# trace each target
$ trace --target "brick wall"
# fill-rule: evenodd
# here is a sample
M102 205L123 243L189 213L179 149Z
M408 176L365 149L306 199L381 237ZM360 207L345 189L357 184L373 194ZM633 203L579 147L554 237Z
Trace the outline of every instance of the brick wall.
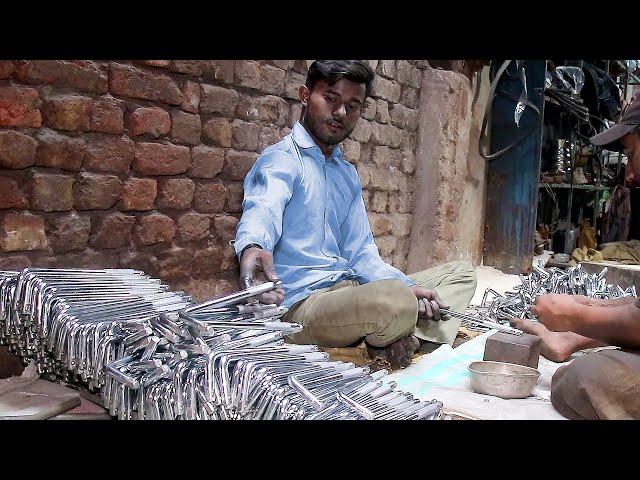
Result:
M29 266L75 267L120 267L141 269L202 300L237 288L238 265L230 242L241 214L242 180L263 148L285 136L299 117L298 86L304 82L308 64L306 60L256 61L245 60L203 61L166 60L128 61L46 61L0 61L0 269L17 269ZM362 120L343 146L347 157L358 169L364 189L364 197L375 238L384 259L403 270L406 266L409 242L421 72L427 62L382 60L370 62L377 74Z

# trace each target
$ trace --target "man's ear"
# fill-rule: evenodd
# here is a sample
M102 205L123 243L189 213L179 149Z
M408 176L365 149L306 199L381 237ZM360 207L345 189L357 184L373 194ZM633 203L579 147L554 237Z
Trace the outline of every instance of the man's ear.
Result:
M299 88L299 95L300 101L303 107L306 107L308 103L311 92L310 91L306 85L301 85Z

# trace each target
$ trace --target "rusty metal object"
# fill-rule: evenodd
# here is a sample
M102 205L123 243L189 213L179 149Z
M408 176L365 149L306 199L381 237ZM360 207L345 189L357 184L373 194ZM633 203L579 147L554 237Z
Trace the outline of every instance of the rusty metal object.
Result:
M541 344L541 338L537 336L524 333L518 336L499 332L487 338L485 348L483 360L488 361L492 361L522 365L537 368L539 360Z

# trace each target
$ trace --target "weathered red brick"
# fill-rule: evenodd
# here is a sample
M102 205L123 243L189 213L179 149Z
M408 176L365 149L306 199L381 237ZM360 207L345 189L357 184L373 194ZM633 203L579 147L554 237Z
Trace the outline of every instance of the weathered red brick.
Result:
M89 245L95 248L102 248L106 249L123 247L129 245L131 241L132 231L136 217L117 212L102 216L94 217L91 222L92 226L91 233L89 239Z
M376 71L379 75L381 75L390 79L394 78L396 74L396 65L395 60L380 60L377 66Z
M389 110L390 116L391 124L399 128L405 128L407 121L407 112L408 108L400 104L392 104Z
M213 213L222 212L224 209L227 192L227 190L223 184L218 182L213 182L209 183L197 183L194 198L194 204L196 211L204 213Z
M226 186L227 192L227 196L224 209L227 212L232 213L236 213L242 212L242 205L244 194L243 186L242 183L228 183Z
M240 152L233 150L227 150L226 157L225 166L223 170L223 175L228 179L242 181L246 175L254 164L258 157L257 153L247 152Z
M205 123L202 130L204 140L218 146L225 147L231 147L232 143L232 130L231 123L226 118L212 118Z
M413 68L409 62L405 60L398 60L396 64L397 72L396 70L398 82L403 85L411 85L411 72Z
M32 88L12 86L0 86L0 127L40 127L42 122L42 117L39 108L41 103L39 98L38 91Z
M30 268L32 264L31 260L27 256L23 255L4 255L0 257L0 270L11 271L20 271L26 268Z
M43 102L42 113L45 125L55 129L73 131L89 131L91 127L90 125L92 112L92 101L90 98L73 95L63 95L48 98Z
M130 135L136 136L148 133L156 137L167 134L171 128L171 121L169 113L161 108L153 107L143 108L138 108L129 115L128 120L128 130Z
M391 162L391 156L389 147L385 146L377 146L373 148L372 153L371 159L373 163L380 167L388 167Z
M299 90L300 86L305 85L306 79L305 75L293 72L290 71L288 80L285 87L284 93L284 97L288 99L295 100L299 100Z
M281 95L284 89L286 76L286 72L282 69L271 65L261 65L260 88L263 92L274 95Z
M356 125L356 126L350 135L352 139L362 143L366 143L369 141L371 134L371 123L364 119L360 119Z
M348 162L354 164L358 162L360 158L361 152L361 147L360 143L354 140L348 138L343 141L341 148L344 155Z
M229 215L217 214L213 216L213 229L217 237L224 243L228 243L228 241L234 239L236 234L237 226L239 221L236 217Z
M109 63L109 91L114 94L129 97L161 102L173 105L180 105L182 101L181 91L172 79L164 74L142 70L131 66L114 63Z
M203 62L199 60L172 60L168 66L168 70L175 72L182 73L194 76L201 76L203 72Z
M222 262L221 266L222 270L237 270L239 267L237 256L234 249L231 245L227 244L222 244Z
M90 140L84 160L84 168L92 171L127 174L134 158L134 142L125 136L110 136L92 135Z
M366 211L370 211L372 209L371 204L372 193L368 190L362 190L362 195Z
M384 258L388 257L394 252L396 245L396 238L391 235L383 235L375 238L375 242L379 250L380 255Z
M195 189L195 185L192 180L183 178L173 179L160 180L158 183L158 193L156 201L156 207L163 209L172 209L181 210L189 208L193 200Z
M410 234L412 222L412 216L409 212L405 214L396 214L393 216L394 222L394 226L393 231L395 235L402 236L406 236Z
M192 113L198 113L199 106L200 102L200 86L198 83L190 81L185 81L182 88L182 101L181 108L185 111Z
M280 141L282 137L280 131L276 128L263 126L260 130L259 136L259 140L257 150L262 151L267 147Z
M162 68L169 66L171 62L171 60L139 60L138 62L142 64L155 67Z
M0 79L5 79L10 78L13 73L15 69L15 65L13 61L9 60L0 60Z
M368 120L374 120L375 116L377 112L377 101L369 96L365 101L365 105L362 112L362 118Z
M294 62L294 66L292 67L293 71L306 75L309 67L312 62L311 60L295 60Z
M133 238L135 243L140 246L161 245L170 245L176 233L176 223L169 217L159 213L153 213L138 218L133 231Z
M90 210L94 209L105 210L111 208L120 199L122 192L122 183L118 177L113 175L102 175L85 172L81 172L78 176L76 181L73 187L74 203L75 208L79 210Z
M202 128L200 116L196 114L192 114L177 110L171 113L171 128L170 137L173 142L189 145L196 145L200 143L201 133L201 128Z
M229 84L234 83L235 60L209 60L203 62L203 75L205 78L209 77L223 82Z
M377 75L376 75L372 83L372 96L391 102L396 102L400 101L401 91L401 85L397 82L393 80L389 80Z
M275 124L281 127L286 124L289 108L288 103L283 99L279 97L269 95L259 98L258 103L258 117L261 121L272 124Z
M137 143L135 146L135 154L132 166L133 170L143 175L176 175L186 172L190 166L190 151L188 147L184 146L178 146L171 144L147 143Z
M29 195L32 210L41 210L46 212L61 211L68 211L73 209L73 189L74 179L72 176L51 174L35 172L29 180L27 188Z
M389 195L389 211L392 213L398 212L401 213L410 213L412 210L412 205L413 197L411 193L403 192L391 192Z
M394 191L399 189L398 181L402 174L393 171L389 168L371 168L371 186L375 189L387 191Z
M92 269L115 268L118 266L118 255L116 251L98 251L88 248L85 251L79 252L60 253L52 257L46 257L39 259L39 263L34 262L37 266L51 268L75 268Z
M410 85L418 90L421 86L422 82L422 71L418 68L412 68L411 75L411 80Z
M0 221L0 250L5 252L18 251L45 250L48 246L46 237L43 217L25 212L23 213L6 213Z
M188 212L180 216L178 220L178 229L181 241L184 242L200 241L205 239L209 236L210 220L209 216L192 212Z
M27 207L27 202L25 194L21 190L16 180L8 177L0 177L0 209L21 209Z
M260 89L261 71L260 65L257 61L245 60L237 60L235 66L235 80L238 85L245 87L257 89Z
M158 277L158 260L154 254L146 252L138 252L124 251L119 253L118 264L120 268L130 268L142 271L146 274L153 277Z
M293 127L295 124L301 117L302 106L298 103L295 103L290 106L290 113L288 125L289 127Z
M410 108L415 109L419 108L419 89L408 86L403 86L401 95L400 99L401 103Z
M106 93L107 89L107 75L93 62L85 60L68 61L54 60L37 60L33 61L19 61L15 73L15 77L23 82L37 85L42 84L59 84L74 87L82 91L102 93Z
M189 277L192 271L192 265L194 258L194 253L192 249L188 248L181 248L175 247L167 250L158 256L158 265L159 275L162 280L172 280Z
M238 118L250 122L254 122L259 120L258 101L260 100L256 97L254 97L247 95L242 95L240 99L236 108L236 118Z
M199 107L201 113L205 113L220 114L224 116L231 117L233 116L239 99L239 94L235 90L206 84L201 84L201 91L200 103Z
M412 150L407 149L403 151L402 166L402 172L410 174L414 172L415 166L415 159L414 154Z
M292 69L294 65L295 61L293 60L269 60L266 62L273 65L286 71Z
M192 164L188 172L188 175L193 178L214 178L222 171L224 164L224 159L225 155L223 149L219 148L203 146L198 146L191 149Z
M389 201L389 193L382 191L374 191L372 195L371 202L371 210L375 212L382 213L386 213L388 209Z
M235 119L231 124L232 132L232 147L238 150L249 151L256 151L258 144L258 139L261 126Z
M80 138L73 138L58 134L53 131L43 129L38 136L38 141L36 153L36 165L52 168L57 168L70 171L79 171L86 153L86 144L84 140Z
M131 210L138 211L145 211L153 209L157 193L157 181L153 179L130 177L123 183L122 202L121 209L127 211Z
M30 166L35 163L36 149L37 143L33 138L21 133L13 131L0 131L0 167L10 169L22 169Z
M223 256L221 247L217 245L214 245L207 248L196 251L194 255L193 268L193 273L195 277L204 277L213 275L221 271Z
M93 106L90 125L92 131L113 134L119 134L123 133L124 127L123 110L121 102L112 98L105 98L93 102Z
M407 108L405 111L406 119L406 124L409 131L413 131L417 130L419 123L419 109L411 109Z
M378 98L375 118L376 122L386 124L390 122L390 116L388 108L388 102Z
M62 253L77 250L83 250L87 247L91 226L90 218L87 216L81 216L74 212L70 214L54 218L47 222L47 229L48 239L52 248L55 253Z
M392 217L386 214L368 213L369 222L371 227L372 232L374 236L384 235L385 234L390 233L393 226Z
M391 125L386 125L373 122L372 127L371 137L376 144L391 146L397 149L401 144L403 131Z

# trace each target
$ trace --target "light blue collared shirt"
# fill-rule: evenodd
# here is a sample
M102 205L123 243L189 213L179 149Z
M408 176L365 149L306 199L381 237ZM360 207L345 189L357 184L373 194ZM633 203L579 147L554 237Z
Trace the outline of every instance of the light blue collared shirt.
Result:
M362 284L383 279L398 279L411 286L415 283L400 271L383 261L374 242L362 196L362 187L355 168L347 162L338 146L327 159L302 125L297 121L291 133L279 142L265 149L245 178L244 187L243 214L237 228L235 251L239 255L244 247L253 243L273 252L276 273L282 281L285 292L284 305L288 307L307 297L315 290L328 287L340 281L350 279Z

